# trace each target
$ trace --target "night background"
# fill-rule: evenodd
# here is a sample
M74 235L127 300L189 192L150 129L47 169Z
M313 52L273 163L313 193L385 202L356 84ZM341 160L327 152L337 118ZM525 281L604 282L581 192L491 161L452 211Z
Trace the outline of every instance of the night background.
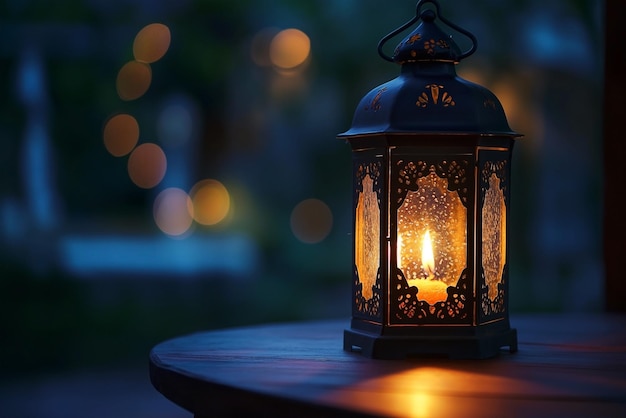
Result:
M259 323L345 317L349 324L351 271L351 158L349 146L335 137L349 128L356 105L369 90L397 76L400 68L379 58L376 48L379 39L414 16L416 1L180 0L6 0L0 10L0 417L51 417L108 416L190 417L151 388L147 369L149 349L160 341L196 331ZM516 143L513 155L511 227L509 239L511 312L596 311L603 310L602 216L602 174L603 2L592 0L532 0L463 2L440 0L443 15L478 37L478 51L457 66L458 75L493 90L504 106L511 128L525 136ZM462 36L453 34L463 50L470 46ZM406 33L389 42L394 47Z

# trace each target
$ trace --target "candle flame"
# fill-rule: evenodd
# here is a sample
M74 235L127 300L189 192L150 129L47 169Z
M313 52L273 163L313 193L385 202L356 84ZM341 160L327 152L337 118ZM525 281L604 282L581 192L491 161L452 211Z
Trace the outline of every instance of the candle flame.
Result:
M434 273L435 267L434 256L433 252L432 243L429 231L427 230L424 236L423 244L422 249L422 265L428 276Z

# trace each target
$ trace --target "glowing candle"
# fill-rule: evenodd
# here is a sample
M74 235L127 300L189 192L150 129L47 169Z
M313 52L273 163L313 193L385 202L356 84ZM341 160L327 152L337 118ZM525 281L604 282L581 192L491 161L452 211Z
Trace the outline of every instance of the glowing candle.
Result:
M431 305L437 302L445 300L447 295L447 284L438 280L430 280L435 278L435 263L432 242L429 231L427 230L424 236L421 255L422 267L427 275L425 279L418 280L417 287L419 291L418 294L418 298L426 301Z
M422 265L427 275L428 279L432 273L434 275L435 264L434 261L434 257L431 239L429 231L427 230L424 237L422 248Z

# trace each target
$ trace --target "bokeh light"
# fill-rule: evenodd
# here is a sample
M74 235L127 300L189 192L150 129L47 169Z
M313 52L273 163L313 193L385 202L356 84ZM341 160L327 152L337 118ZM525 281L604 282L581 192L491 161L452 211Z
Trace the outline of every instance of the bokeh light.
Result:
M119 71L116 82L116 86L119 97L123 100L128 101L134 100L144 95L150 86L152 78L151 68L148 64L135 61L129 61Z
M292 69L304 63L310 55L310 38L304 33L297 29L287 29L278 33L272 40L270 46L270 59L272 64L281 69Z
M332 229L333 221L332 213L329 207L323 202L317 199L306 199L296 205L291 214L290 223L291 229L296 238L302 242L311 244L320 242L326 238Z
M219 181L212 179L204 179L195 184L190 193L193 205L193 215L196 222L203 225L214 225L225 219L229 212L230 208L230 194L224 185Z
M137 144L139 137L139 126L136 120L133 116L126 114L118 114L111 117L104 126L103 135L104 144L108 152L114 156L119 157L129 154Z
M157 145L152 143L145 143L136 147L130 155L128 162L128 173L133 183L139 187L147 189L154 187L159 184L165 175L167 164L166 156L162 149Z
M153 214L155 222L161 231L170 236L180 236L186 233L192 225L193 221L193 207L190 199L186 192L178 188L167 188L159 193L154 202L153 207Z
M134 39L133 48L133 53L136 61L144 63L151 63L155 62L163 57L169 48L171 40L171 34L169 29L166 25L159 23L154 23L146 26L139 31Z

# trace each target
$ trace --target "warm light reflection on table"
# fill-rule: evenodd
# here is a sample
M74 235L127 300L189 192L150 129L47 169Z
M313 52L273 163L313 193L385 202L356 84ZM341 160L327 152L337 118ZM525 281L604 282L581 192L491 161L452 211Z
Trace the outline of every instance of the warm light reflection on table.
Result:
M540 315L512 316L512 322L520 334L519 353L504 352L498 357L486 360L452 360L437 358L410 359L403 361L375 360L341 350L342 327L349 321L326 321L280 324L205 332L178 338L157 345L151 352L151 379L154 387L175 403L193 412L196 418L215 416L257 416L261 410L266 417L353 417L358 416L463 418L506 417L626 417L626 315L589 314L585 315Z
M377 413L408 417L459 416L460 411L467 408L478 408L477 412L480 416L480 409L489 408L489 404L476 404L475 398L501 397L504 389L506 396L513 397L521 393L542 396L543 386L533 383L532 387L523 381L512 377L497 376L473 371L455 370L445 366L417 366L412 369L366 380L341 389L325 397L330 402L345 406L363 405L366 409ZM459 402L463 403L464 397L471 401L465 408L459 409Z

